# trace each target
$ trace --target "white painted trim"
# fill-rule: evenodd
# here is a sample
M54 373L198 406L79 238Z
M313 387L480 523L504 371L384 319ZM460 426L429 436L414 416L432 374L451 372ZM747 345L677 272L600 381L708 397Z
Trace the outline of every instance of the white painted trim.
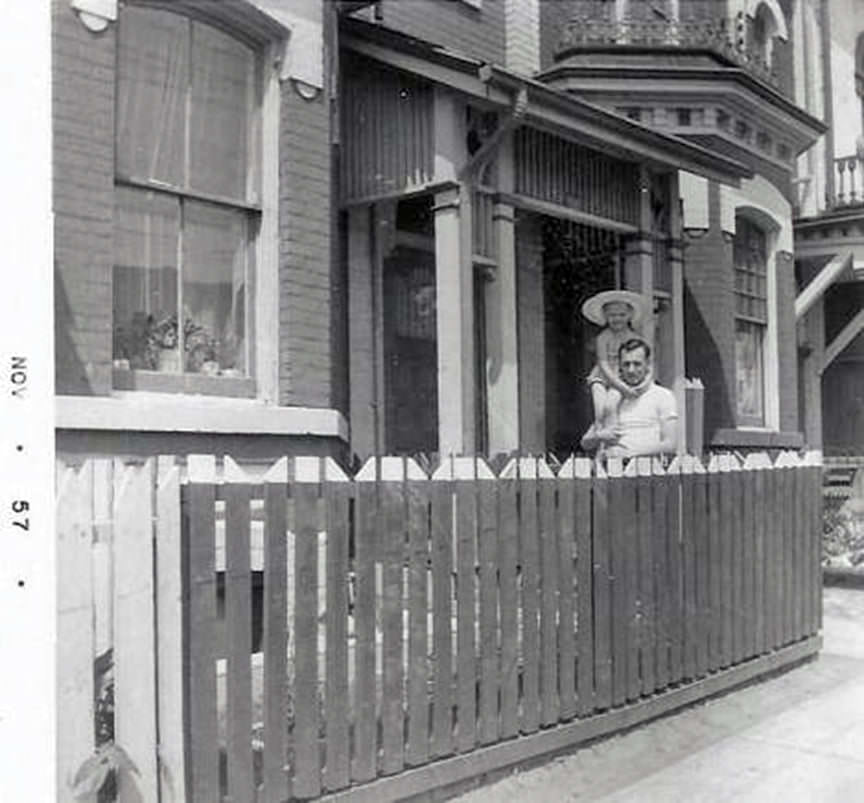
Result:
M190 432L208 434L222 434L336 437L348 441L348 423L339 411L326 408L282 407L265 404L258 400L232 399L200 396L141 392L116 392L110 397L57 396L55 401L56 429L81 430L170 432Z
M795 307L796 319L801 319L807 312L825 293L834 282L850 265L852 258L852 252L848 251L834 256L820 271L802 291L795 300Z
M864 307L857 312L857 314L844 327L825 349L821 370L823 373L828 367L857 336L864 328Z

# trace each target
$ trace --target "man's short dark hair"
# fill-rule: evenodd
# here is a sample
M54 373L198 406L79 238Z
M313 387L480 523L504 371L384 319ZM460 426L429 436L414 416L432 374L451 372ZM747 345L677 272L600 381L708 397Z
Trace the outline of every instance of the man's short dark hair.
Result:
M644 351L646 361L650 359L651 355L651 348L649 343L641 338L635 337L629 339L620 345L618 353L619 364L624 353L633 351L641 347Z

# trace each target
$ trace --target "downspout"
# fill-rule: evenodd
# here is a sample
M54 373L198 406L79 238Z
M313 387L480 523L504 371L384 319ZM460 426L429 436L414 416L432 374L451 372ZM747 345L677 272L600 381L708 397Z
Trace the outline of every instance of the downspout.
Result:
M834 155L833 118L833 86L831 70L831 28L830 21L829 0L821 0L820 8L823 81L823 97L824 121L828 128L825 137L825 180L826 208L835 198Z

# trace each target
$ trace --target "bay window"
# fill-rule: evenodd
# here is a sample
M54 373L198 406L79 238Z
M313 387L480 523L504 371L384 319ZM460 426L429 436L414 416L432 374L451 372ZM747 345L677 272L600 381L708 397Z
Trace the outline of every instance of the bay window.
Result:
M260 58L256 47L205 22L160 9L126 6L119 18L117 60L113 304L115 369L247 378L252 374L252 309L255 243L260 224Z

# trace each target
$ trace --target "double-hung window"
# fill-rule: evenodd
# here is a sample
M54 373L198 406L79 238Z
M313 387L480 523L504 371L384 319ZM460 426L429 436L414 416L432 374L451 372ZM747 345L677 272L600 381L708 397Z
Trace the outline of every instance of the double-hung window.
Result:
M164 10L129 5L120 14L117 55L113 307L115 369L231 377L250 377L252 370L254 244L260 224L260 56L255 46L200 20Z
M765 383L764 348L768 319L767 286L767 256L766 233L747 218L739 216L736 220L736 232L734 242L736 351L736 381L737 417L739 425L761 426L765 425Z

